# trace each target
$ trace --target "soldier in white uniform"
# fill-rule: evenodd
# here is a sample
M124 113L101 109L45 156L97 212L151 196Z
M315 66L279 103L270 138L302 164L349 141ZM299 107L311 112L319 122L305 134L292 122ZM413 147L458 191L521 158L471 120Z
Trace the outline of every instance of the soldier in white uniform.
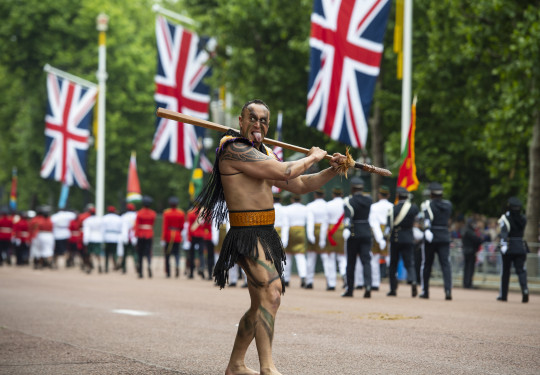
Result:
M342 195L342 191L339 187L332 190L333 195L333 199L327 202L327 208L328 234L327 238L328 242L325 249L327 252L321 254L327 280L328 290L335 290L337 278L337 261L339 256L344 257L344 243L343 232L344 226L343 222L344 216L344 205ZM342 270L342 278L345 274L345 270Z
M326 240L328 224L326 211L327 207L327 203L324 199L324 189L319 189L314 192L315 196L315 200L307 204L307 213L308 211L306 229L308 242L307 247L307 264L306 289L313 289L313 283L317 258L317 255L322 253L326 245Z
M109 269L109 258L112 257L113 263L113 269L117 271L118 267L117 259L118 243L121 242L123 221L121 217L116 212L116 208L113 206L108 206L107 209L108 213L102 217L102 222L103 238L105 245L105 272L107 273Z
M135 235L134 228L137 213L135 205L129 202L126 206L126 212L120 216L122 223L122 230L117 249L118 262L124 275L127 271L126 266L127 257L130 255L133 257L135 269L137 269L137 254L136 249L137 239Z
M291 198L291 204L285 207L285 214L287 217L287 245L284 244L287 262L284 268L284 276L287 287L289 283L291 274L293 256L296 263L297 271L301 281L301 288L306 287L307 265L305 252L306 250L306 239L307 207L301 203L301 196L295 193Z
M64 255L68 247L68 243L71 233L69 226L72 220L76 219L76 215L74 212L61 209L50 217L53 224L53 233L55 241L53 261L53 267L57 269L57 261L58 257Z
M288 234L289 228L288 219L285 208L281 202L281 196L279 192L273 193L274 201L273 205L275 212L275 216L274 227L281 239L284 248L286 248L288 244ZM284 275L283 275L285 286L288 286L290 281L290 268L291 260L287 258L284 266L286 269L289 265L289 272L288 275L284 268Z
M381 256L385 262L385 258L388 254L387 245L383 235L387 222L389 210L393 207L392 203L388 201L389 193L389 188L383 185L379 189L378 195L379 200L371 205L369 220L369 224L372 230L374 239L372 250L372 257L371 261L372 273L372 290L378 290L380 285L381 279L380 270Z
M89 274L94 267L92 261L92 257L95 257L98 267L98 272L102 274L101 258L103 238L102 222L102 218L95 215L93 212L92 215L85 219L83 223L83 243L87 248L89 259L89 265L90 267L87 271Z

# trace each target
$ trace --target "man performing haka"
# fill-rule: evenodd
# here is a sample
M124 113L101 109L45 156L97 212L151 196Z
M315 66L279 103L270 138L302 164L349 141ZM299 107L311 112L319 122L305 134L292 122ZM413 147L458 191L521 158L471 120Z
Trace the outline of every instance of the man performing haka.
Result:
M279 162L271 150L262 143L269 129L270 111L262 100L252 100L243 106L239 120L240 133L229 130L221 140L217 153L213 174L197 201L207 221L215 218L220 223L228 212L231 226L224 241L214 272L215 281L222 289L228 280L228 270L238 263L247 274L251 306L241 319L231 355L225 374L258 374L245 365L244 358L250 343L255 339L259 358L261 374L279 374L273 362L271 353L275 319L284 287L282 278L285 255L280 238L274 228L274 217L272 185L296 194L304 194L317 189L337 175L339 164L345 162L346 156L336 153L330 160L331 167L315 174L302 175L309 167L323 159L328 152L313 146L306 157L292 162Z

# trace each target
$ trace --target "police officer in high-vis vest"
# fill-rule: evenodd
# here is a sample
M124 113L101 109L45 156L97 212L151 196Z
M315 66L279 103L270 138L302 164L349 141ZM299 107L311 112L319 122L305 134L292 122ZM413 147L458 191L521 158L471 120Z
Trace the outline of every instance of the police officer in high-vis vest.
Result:
M368 220L372 203L372 198L363 194L364 181L359 177L353 177L351 180L351 195L344 199L344 204L345 216L344 221L345 227L344 234L344 238L347 238L347 268L346 272L347 276L347 289L342 295L342 297L352 297L354 289L354 278L357 256L359 256L363 266L365 291L364 298L371 298L371 269L370 265L371 259L372 232Z
M528 249L526 244L523 239L524 231L526 224L526 217L521 213L522 203L517 197L511 197L508 201L508 211L499 218L499 224L501 229L500 236L500 249L502 256L502 269L501 276L500 293L497 300L502 301L507 301L508 290L511 267L513 263L518 278L522 293L522 302L526 304L529 300L529 292L527 284L527 275L525 265Z
M409 200L409 193L404 187L398 187L396 191L399 202L389 211L387 228L389 233L390 253L389 279L390 285L390 290L387 295L396 297L398 284L397 277L397 269L400 256L402 257L404 266L411 281L412 287L412 297L416 297L417 293L417 283L414 262L414 246L413 227L416 216L419 212L418 206Z
M443 195L443 188L441 184L433 181L429 186L431 199L423 203L421 208L424 214L424 222L425 248L422 261L422 293L419 298L429 298L429 279L431 275L431 271L434 260L435 254L438 254L440 265L442 269L446 301L451 299L452 280L450 258L450 234L448 224L452 211L452 204L447 200L442 199Z

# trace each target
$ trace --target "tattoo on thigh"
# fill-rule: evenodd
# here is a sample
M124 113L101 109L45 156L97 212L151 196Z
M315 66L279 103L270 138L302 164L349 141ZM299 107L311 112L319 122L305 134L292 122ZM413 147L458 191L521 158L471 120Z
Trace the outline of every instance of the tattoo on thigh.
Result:
M278 279L280 279L280 277L274 265L275 264L268 264L258 259L257 262L259 264L264 268L266 269L268 277L268 285L269 285L273 282Z

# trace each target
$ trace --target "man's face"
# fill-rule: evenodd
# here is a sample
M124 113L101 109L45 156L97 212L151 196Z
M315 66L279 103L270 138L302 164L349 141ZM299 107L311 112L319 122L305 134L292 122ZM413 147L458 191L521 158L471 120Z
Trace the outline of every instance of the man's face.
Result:
M264 105L258 104L252 104L247 107L239 118L239 124L241 135L254 143L257 148L262 142L268 131L270 116L268 109Z

